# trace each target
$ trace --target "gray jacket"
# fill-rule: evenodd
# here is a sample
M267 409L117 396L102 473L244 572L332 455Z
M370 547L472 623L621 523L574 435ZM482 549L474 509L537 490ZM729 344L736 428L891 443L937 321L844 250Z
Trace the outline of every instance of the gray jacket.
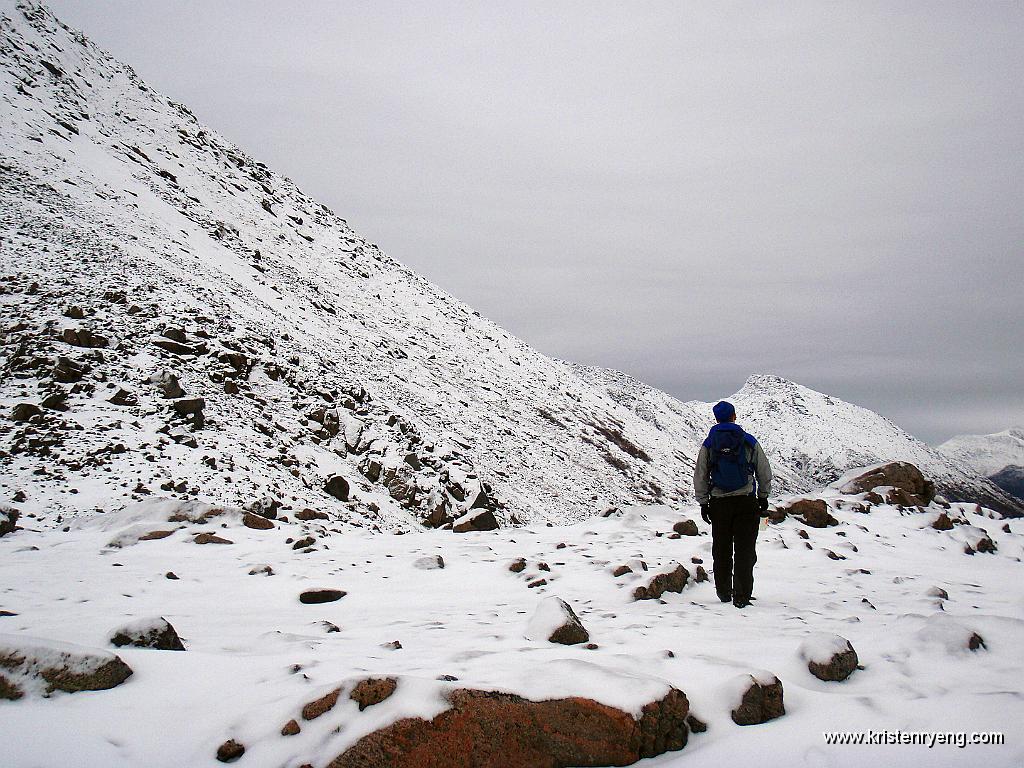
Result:
M694 491L698 503L703 505L709 501L711 497L736 496L749 495L753 493L753 481L749 482L741 488L730 492L711 487L708 449L702 445L699 452L694 472ZM767 498L770 494L773 475L767 458L760 444L756 443L753 447L753 457L748 446L748 461L753 464L757 485L757 496L761 498Z

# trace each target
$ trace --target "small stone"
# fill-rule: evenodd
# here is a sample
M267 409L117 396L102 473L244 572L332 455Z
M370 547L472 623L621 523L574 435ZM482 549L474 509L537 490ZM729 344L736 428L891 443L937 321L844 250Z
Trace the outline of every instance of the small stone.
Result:
M270 519L249 512L243 514L242 522L245 527L258 530L269 530L275 527L273 523Z
M525 558L518 558L509 565L508 570L514 573L521 573L526 567L527 563Z
M194 543L202 545L209 544L233 544L234 542L211 533L198 533L194 539Z
M707 731L707 724L691 713L686 716L686 721L692 733L701 733Z
M693 520L688 519L677 522L673 526L673 531L682 536L695 536L699 535L699 531L697 525Z
M236 761L244 755L245 751L245 747L232 739L225 742L218 748L216 755L217 760L224 763L228 763Z
M304 604L319 604L337 601L344 597L347 593L344 591L336 589L315 589L302 592L299 597L300 602Z
M288 736L297 735L301 730L298 722L294 719L292 719L281 728L281 736Z
M738 707L731 712L732 719L739 725L750 725L763 723L785 714L782 683L774 676L762 679L757 678L752 675L746 675L747 684Z
M304 720L309 721L313 720L332 710L336 704L342 690L340 687L333 690L320 698L308 703L303 706L301 713Z
M357 683L348 697L358 703L360 711L380 703L390 697L397 688L397 680L393 678L368 678Z

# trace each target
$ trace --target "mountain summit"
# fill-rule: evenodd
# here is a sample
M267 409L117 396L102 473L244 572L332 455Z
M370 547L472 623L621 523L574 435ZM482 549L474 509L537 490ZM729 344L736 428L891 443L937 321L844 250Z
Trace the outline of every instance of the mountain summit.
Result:
M706 404L681 402L624 376L574 366L546 357L378 250L329 209L198 121L188 108L164 96L39 4L2 1L0 23L0 257L5 365L0 401L7 414L0 437L1 493L27 510L69 513L108 509L155 496L250 507L268 514L313 512L339 522L373 526L446 525L466 516L504 522L581 519L613 504L688 502L693 459L709 418ZM948 496L978 498L1011 513L1016 503L985 480L931 450L877 415L773 377L753 377L736 397L778 468L780 491L803 491L858 463L895 459L918 461Z

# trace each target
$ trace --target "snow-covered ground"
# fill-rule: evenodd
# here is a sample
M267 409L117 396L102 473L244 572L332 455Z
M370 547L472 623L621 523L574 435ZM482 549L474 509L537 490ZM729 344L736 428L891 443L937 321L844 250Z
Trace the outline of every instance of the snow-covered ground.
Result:
M454 685L509 691L536 698L582 695L632 712L673 685L687 693L693 712L709 724L682 751L649 760L651 767L739 763L758 755L763 765L1020 765L1024 754L1017 727L1024 714L1024 596L1018 588L1023 548L1019 522L998 520L957 504L947 514L965 521L948 532L929 528L940 509L908 512L884 505L859 514L832 489L824 493L841 525L813 530L791 518L760 532L754 604L743 611L718 601L711 583L693 583L658 600L633 601L632 589L679 562L695 574L697 557L711 570L710 537L693 508L637 507L571 524L465 534L431 531L400 535L347 531L341 536L306 524L318 538L312 551L295 551L287 540L304 534L295 523L260 532L242 526L236 513L212 518L208 524L166 523L174 507L154 503L73 522L68 532L26 529L0 539L0 608L18 615L0 618L0 632L110 649L110 633L127 622L162 616L178 630L188 650L115 649L136 673L116 689L0 703L0 734L8 767L64 764L70 754L80 766L214 766L216 747L230 737L245 745L244 765L323 766L363 735L403 715L433 716L443 709L440 690ZM369 675L398 677L400 687L391 700L360 713L350 701L286 738L279 731L307 703L346 681ZM1008 742L1001 746L827 746L822 731L897 731L1003 731ZM740 727L729 718L737 675L758 670L773 672L784 684L786 715L763 725ZM525 639L537 610L551 596L561 597L575 610L597 648ZM821 644L822 634L849 639L864 668L840 684L812 678L801 655ZM298 601L300 591L333 587L347 593L337 602L309 606ZM996 554L965 555L963 543L986 533L999 545ZM670 538L671 525L685 516L698 520L701 536ZM205 530L234 543L198 545L192 539ZM176 531L158 540L138 540L141 529ZM966 645L974 631L987 647L971 652ZM611 571L625 563L634 572L615 578ZM527 561L521 574L508 569L519 557Z

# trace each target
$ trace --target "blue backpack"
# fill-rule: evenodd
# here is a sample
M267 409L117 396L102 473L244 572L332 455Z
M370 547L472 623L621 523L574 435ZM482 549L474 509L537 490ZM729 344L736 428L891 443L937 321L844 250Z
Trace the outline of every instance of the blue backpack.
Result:
M749 482L753 482L754 470L752 463L748 459L747 449L749 445L751 457L756 440L734 424L719 424L711 430L704 444L708 449L711 483L712 487L727 492L739 490Z

